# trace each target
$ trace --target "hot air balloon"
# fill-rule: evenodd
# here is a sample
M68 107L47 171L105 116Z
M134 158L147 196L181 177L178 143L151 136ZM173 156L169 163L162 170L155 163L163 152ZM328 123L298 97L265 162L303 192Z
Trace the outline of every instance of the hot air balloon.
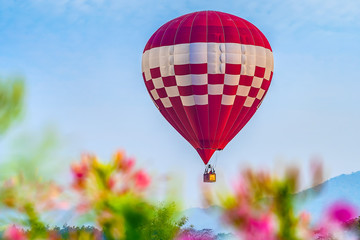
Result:
M269 42L261 31L248 21L233 15L216 11L201 11L184 15L167 22L156 31L149 39L144 49L142 59L142 74L147 89L155 105L168 122L194 147L206 166L215 151L224 149L225 147L249 121L261 104L271 83L273 72L273 54Z

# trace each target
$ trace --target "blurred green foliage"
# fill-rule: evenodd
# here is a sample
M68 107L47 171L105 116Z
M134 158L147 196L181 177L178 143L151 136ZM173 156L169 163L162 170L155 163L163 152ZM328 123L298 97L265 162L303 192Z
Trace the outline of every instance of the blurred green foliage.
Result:
M40 179L54 179L55 175L60 173L59 170L66 170L66 165L59 163L64 163L64 159L60 159L59 153L60 147L58 133L52 128L48 128L36 133L20 133L12 138L7 150L7 153L2 160L0 167L7 170L5 171L0 171L0 179L5 179L20 174L28 181L36 181Z
M145 234L149 240L163 240L174 239L178 233L182 226L184 226L187 221L186 217L179 218L179 213L176 204L174 203L167 204L163 203L156 207L152 213L150 220L148 224L144 225L142 230Z
M24 79L21 77L14 77L6 79L0 79L0 135L3 135L15 121L20 116L23 109L24 101Z

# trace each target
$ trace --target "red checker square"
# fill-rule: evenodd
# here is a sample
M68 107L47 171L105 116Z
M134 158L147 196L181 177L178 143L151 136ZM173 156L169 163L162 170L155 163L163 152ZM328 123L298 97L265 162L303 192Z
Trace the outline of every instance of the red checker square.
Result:
M167 77L162 77L163 81L165 87L176 86L176 80L175 76L169 76Z
M211 106L210 111L211 112L217 112L217 114L220 110L222 98L222 95L208 95L209 106ZM210 121L214 120L215 119L210 119Z
M252 86L249 92L248 96L251 97L255 98L257 96L259 89L258 88L254 88Z
M270 77L269 80L271 80L273 76L273 72L271 71Z
M193 94L196 95L204 95L208 93L208 86L206 85L192 85L193 90Z
M175 75L186 75L190 74L190 64L185 64L183 65L175 65L174 67Z
M145 82L146 86L146 87L149 91L154 89L155 87L152 80L147 81Z
M159 108L160 109L164 109L164 107L160 99L160 98L156 100L154 100L156 104Z
M159 88L161 89L156 89L157 92L160 98L164 98L168 96L167 95L165 88Z
M255 68L255 74L253 74L257 77L263 78L265 73L265 68L257 66Z
M181 104L181 100L180 96L176 96L174 97L169 97L170 100L173 106L174 106L180 102Z
M207 72L207 65L206 63L203 63L199 64L190 64L190 70L191 74L206 74Z
M228 95L236 95L237 90L238 86L237 85L235 86L228 85L224 85L223 94Z
M193 93L192 86L178 86L178 88L180 96L188 96L193 95Z
M158 67L150 69L151 76L152 78L153 79L161 77L160 67Z
M241 64L233 64L227 63L225 67L225 73L227 74L240 75L241 69Z
M239 85L250 86L251 86L253 80L253 76L241 75L240 78Z
M261 87L262 89L267 90L268 89L270 85L270 81L266 80L263 80Z
M244 104L246 100L246 96L240 96L236 95L235 100L233 106L242 107ZM240 109L239 110L240 112Z
M224 84L224 76L226 75L222 74L208 74L208 84Z

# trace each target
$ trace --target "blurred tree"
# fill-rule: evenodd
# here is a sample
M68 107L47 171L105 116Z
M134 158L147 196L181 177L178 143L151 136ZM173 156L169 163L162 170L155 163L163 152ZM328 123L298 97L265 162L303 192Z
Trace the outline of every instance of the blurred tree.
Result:
M24 95L24 79L21 77L13 77L5 80L0 79L0 135L3 135L9 128L14 121L18 119L23 109Z
M148 224L143 227L144 235L150 240L173 240L180 230L181 227L187 222L187 218L183 217L179 218L178 213L177 207L175 203L168 204L162 204L156 208L155 208L149 224Z

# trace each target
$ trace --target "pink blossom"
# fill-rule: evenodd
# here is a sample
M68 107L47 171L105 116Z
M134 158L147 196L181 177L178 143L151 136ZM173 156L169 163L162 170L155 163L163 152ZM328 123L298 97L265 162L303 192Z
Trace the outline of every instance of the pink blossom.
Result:
M300 222L304 225L309 225L310 223L311 217L310 213L303 211L305 212L301 212L299 216Z
M79 189L81 189L85 187L85 182L90 170L90 168L89 164L91 160L91 157L88 155L83 155L80 163L73 163L71 166L71 170L73 177L73 184L74 188Z
M270 240L274 240L274 229L272 221L270 216L263 216L259 218L252 218L248 219L248 222L245 231L245 239L248 240L261 240L265 239Z
M117 168L122 170L126 172L131 170L132 168L135 164L135 160L132 158L125 158L125 154L121 151L117 151L114 156L114 161Z
M350 220L356 217L357 216L357 212L354 206L348 203L343 201L338 201L340 202L336 202L330 206L330 207L327 211L327 215L331 221L333 221L336 223L345 223Z
M129 159L125 159L123 162L122 169L123 167L124 171L130 171L133 167L135 164L135 160L132 158L127 158Z
M111 191L113 189L116 184L115 178L112 176L108 179L107 184L108 187Z
M151 180L148 174L143 170L140 170L135 173L135 186L140 189L145 189L149 185Z
M25 233L20 229L13 225L11 227L7 228L3 235L4 239L9 240L25 240L27 239Z

